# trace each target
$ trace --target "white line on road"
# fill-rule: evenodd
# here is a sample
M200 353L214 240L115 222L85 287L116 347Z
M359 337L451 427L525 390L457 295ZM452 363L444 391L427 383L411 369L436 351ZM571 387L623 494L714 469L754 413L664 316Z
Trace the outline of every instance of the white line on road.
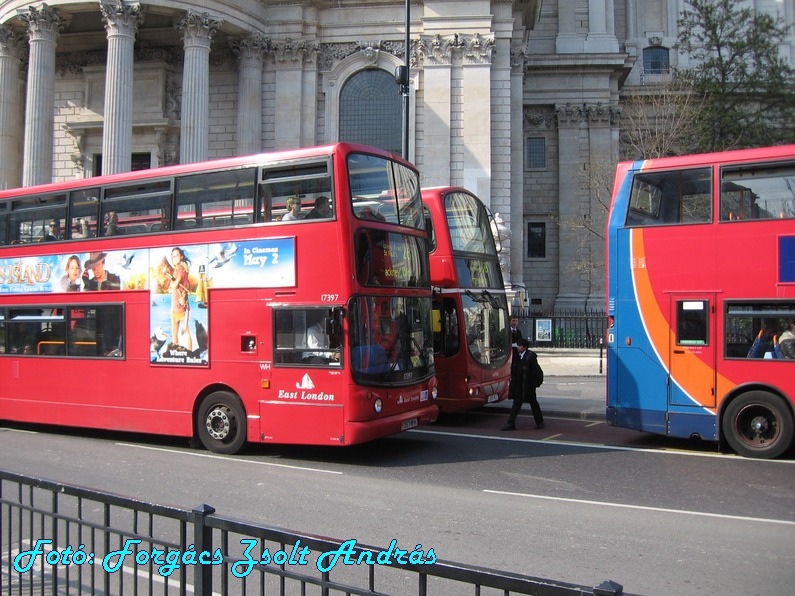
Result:
M660 448L656 449L618 446L596 443L585 443L565 441L554 441L542 439L527 439L516 437L483 435L421 429L412 429L409 433L423 433L433 435L440 435L463 438L480 439L490 440L565 446L570 447L585 447L599 450L622 451L639 452L662 455L677 455L697 457L719 458L724 459L730 458L735 461L781 464L795 464L795 459L782 460L778 459L763 459L745 458L731 454L708 453Z
M161 448L132 444L120 443L116 443L117 445L141 449L180 454L184 455L229 461L233 461L237 463L243 463L266 466L286 468L290 469L320 473L342 475L344 472L298 466L292 465L250 460L246 459L238 459L205 453L195 453L179 450Z
M580 504L592 505L649 511L664 513L671 513L696 516L709 517L741 521L760 522L795 526L795 522L791 521L730 515L693 511L677 510L673 509L595 501L555 497L523 493L484 489L485 493L547 500Z

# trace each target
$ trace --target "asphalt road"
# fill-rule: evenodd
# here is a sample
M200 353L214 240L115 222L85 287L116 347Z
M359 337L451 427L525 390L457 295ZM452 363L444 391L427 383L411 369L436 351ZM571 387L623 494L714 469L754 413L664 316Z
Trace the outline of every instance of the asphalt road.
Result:
M641 434L618 445L603 438L615 430L594 421L551 418L545 431L499 432L504 411L461 414L438 425L350 448L254 446L241 456L227 457L189 448L181 441L152 437L15 426L0 429L0 450L3 469L104 490L162 504L191 508L207 502L225 516L379 546L396 539L402 545L431 547L443 559L579 584L596 585L609 578L623 585L626 592L638 594L790 594L795 577L795 460L759 461L714 452L634 443Z

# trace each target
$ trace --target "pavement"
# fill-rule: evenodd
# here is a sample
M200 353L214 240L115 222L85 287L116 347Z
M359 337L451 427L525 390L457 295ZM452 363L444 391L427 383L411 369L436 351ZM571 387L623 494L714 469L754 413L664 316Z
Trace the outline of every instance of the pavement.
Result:
M605 421L605 385L606 353L597 349L571 349L561 348L551 349L531 348L538 356L539 363L544 371L544 384L537 390L538 399L545 417ZM511 399L484 407L489 410L505 410L506 416L512 405ZM525 405L522 412L529 415L529 406Z

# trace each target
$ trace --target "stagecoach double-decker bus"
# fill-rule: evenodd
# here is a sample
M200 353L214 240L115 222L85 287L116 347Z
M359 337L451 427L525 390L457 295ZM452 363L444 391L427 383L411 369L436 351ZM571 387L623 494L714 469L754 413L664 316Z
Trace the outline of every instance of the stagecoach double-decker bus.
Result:
M342 144L181 165L0 192L0 419L198 438L210 451L235 453L247 443L355 444L433 422L437 416L431 323L432 306L427 247L417 170L402 158L370 147Z
M792 447L795 391L795 361L786 358L795 320L795 146L777 147L619 163L617 169L607 231L607 304L608 314L607 421L612 425L683 438L694 437L721 442L746 457L772 458L783 454Z
M506 295L488 212L478 197L463 188L455 187L423 188L422 194L430 240L431 282L434 288L433 315L435 363L438 382L438 403L441 411L450 412L469 409L506 399L508 391L511 349Z

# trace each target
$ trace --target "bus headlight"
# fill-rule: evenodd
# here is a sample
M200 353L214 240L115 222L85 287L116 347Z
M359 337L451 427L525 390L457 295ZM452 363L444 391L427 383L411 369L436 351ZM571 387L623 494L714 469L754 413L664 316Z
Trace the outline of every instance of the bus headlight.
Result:
M434 385L431 391L431 393L433 400L436 400L438 395L438 386L436 385Z
M380 413L381 412L383 407L382 400L379 398L375 400L374 405L374 409L376 413Z

